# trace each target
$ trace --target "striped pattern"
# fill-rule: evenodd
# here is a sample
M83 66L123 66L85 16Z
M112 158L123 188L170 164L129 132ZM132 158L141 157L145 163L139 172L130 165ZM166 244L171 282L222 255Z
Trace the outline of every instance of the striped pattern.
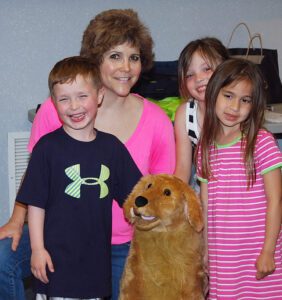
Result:
M81 183L82 185L83 183L83 179L81 179L80 174L80 165L78 164L72 166L67 168L65 171L66 175L74 181L66 187L65 192L67 194L71 196L76 198L80 198Z
M197 145L199 138L200 133L199 132L197 118L197 110L198 104L197 106L197 101L190 99L188 103L187 101L186 108L186 129L190 140L191 140L193 147L194 147Z
M275 255L276 265L276 272L259 281L255 279L256 272L255 263L263 245L265 230L266 201L262 174L274 168L282 167L282 156L272 136L262 129L258 136L255 154L257 173L257 181L251 189L247 190L247 183L243 161L241 157L241 141L236 142L232 145L217 147L217 151L211 153L212 171L215 177L208 184L208 237L210 281L210 294L209 299L244 299L248 300L269 299L282 299L282 262L281 231L277 243Z

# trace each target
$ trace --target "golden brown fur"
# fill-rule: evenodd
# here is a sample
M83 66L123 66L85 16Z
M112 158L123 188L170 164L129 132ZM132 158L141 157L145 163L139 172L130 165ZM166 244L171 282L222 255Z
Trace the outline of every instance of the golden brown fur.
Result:
M134 234L129 254L122 279L119 300L198 300L205 299L203 295L205 280L202 260L203 246L202 233L203 223L201 206L193 190L179 179L171 175L149 175L143 177L136 185L124 204L124 212L126 217L134 226Z

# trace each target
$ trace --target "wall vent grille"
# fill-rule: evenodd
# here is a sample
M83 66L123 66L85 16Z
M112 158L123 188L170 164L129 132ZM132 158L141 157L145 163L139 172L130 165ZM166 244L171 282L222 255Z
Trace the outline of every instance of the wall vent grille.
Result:
M8 166L9 188L9 197L10 215L12 214L15 198L21 182L23 174L24 174L27 167L30 155L27 149L28 142L29 140L30 132L8 132Z

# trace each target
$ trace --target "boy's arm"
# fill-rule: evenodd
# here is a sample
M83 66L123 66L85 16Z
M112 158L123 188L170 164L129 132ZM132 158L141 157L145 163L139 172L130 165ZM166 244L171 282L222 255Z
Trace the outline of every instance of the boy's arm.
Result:
M15 202L15 203L12 215L8 222L0 228L0 240L6 238L12 238L12 245L11 247L14 252L17 248L22 234L22 230L24 222L26 217L27 211L27 206L24 204L17 202Z
M280 167L263 175L264 180L264 184L267 201L266 221L265 236L263 247L259 256L256 263L257 272L256 279L261 279L275 271L274 255L277 239L280 231L281 225L281 217L282 203L281 198L282 194L281 181L281 172Z
M28 219L30 235L31 248L32 252L31 261L31 270L34 276L43 282L48 284L48 280L46 272L46 264L51 272L54 272L54 269L51 258L49 254L46 250L44 246L43 228L44 226L45 210L37 207L32 206L28 206Z

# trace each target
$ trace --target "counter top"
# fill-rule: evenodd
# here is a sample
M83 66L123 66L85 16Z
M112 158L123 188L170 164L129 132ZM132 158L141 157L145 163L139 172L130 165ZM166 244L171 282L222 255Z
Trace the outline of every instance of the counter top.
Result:
M271 132L275 134L282 133L282 123L275 123L267 122L267 120L264 124L265 128ZM273 112L282 113L282 104L273 104L271 107L271 109Z

